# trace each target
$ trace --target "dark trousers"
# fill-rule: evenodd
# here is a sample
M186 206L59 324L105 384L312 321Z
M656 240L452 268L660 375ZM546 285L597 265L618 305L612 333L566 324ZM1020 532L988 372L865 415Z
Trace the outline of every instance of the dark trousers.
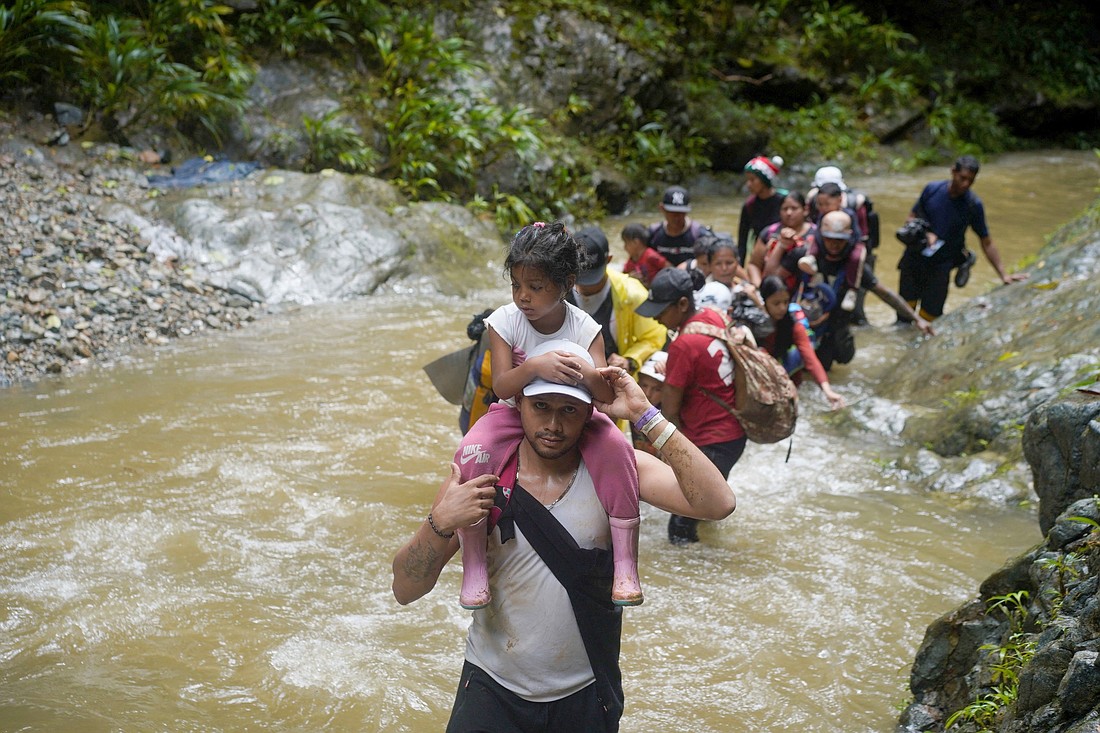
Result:
M481 669L467 661L463 665L460 683L446 733L605 733L606 729L602 707L598 701L594 683L558 701L540 703L524 700L499 684Z
M937 318L943 314L943 310L948 294L953 263L949 261L932 263L917 250L909 248L899 262L899 296L911 304L917 301L919 309L917 313L924 317Z
M728 477L729 473L742 455L748 438L743 437L737 440L709 445L699 446L700 451L716 466L724 477ZM679 544L698 541L697 527L700 520L671 514L668 527L669 541L674 544Z
M829 371L834 363L847 364L854 358L856 347L850 324L853 315L838 308L832 311L824 324L819 330L820 334L815 352L824 370Z
M852 315L851 323L854 325L867 325L867 320L865 310L865 302L867 290L862 287L858 291L856 305ZM865 264L873 273L877 259L874 250L868 249L865 261Z

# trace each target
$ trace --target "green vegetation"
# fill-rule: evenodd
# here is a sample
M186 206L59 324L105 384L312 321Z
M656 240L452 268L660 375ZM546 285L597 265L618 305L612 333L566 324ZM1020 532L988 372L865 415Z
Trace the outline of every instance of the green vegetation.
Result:
M1027 605L1029 594L1025 591L1018 591L992 598L988 602L988 613L1002 612L1010 622L1004 645L984 645L980 648L988 654L992 685L990 692L978 696L977 700L950 715L945 722L945 730L951 730L969 723L967 730L976 733L992 733L1006 709L1017 700L1020 671L1034 655L1036 647L1034 636L1025 632L1024 627L1028 619Z
M1041 576L1041 584L1047 587L1040 607L1034 614L1029 611L1030 593L1021 590L990 598L987 604L988 614L1001 613L1009 623L1002 644L985 644L979 649L987 654L983 664L988 670L990 682L986 692L979 694L973 702L950 715L945 722L945 731L964 730L970 733L992 733L1017 700L1021 673L1037 652L1038 631L1058 623L1062 613L1062 606L1072 585L1088 573L1089 556L1096 550L1095 537L1100 524L1089 517L1073 516L1068 519L1090 526L1090 539L1084 547L1065 553L1055 553L1035 561Z
M1069 0L1054 0L1040 8L1012 2L955 5L956 18L945 24L932 7L861 0L771 0L742 5L715 0L661 0L611 4L585 0L504 0L491 6L466 0L411 6L386 0L257 0L253 7L237 10L215 0L16 0L0 7L0 78L3 88L79 104L87 110L85 135L123 142L150 127L197 145L215 144L250 105L247 93L260 63L279 58L315 58L364 71L340 98L340 111L302 119L302 129L274 134L299 138L306 148L303 167L370 173L392 180L409 198L462 201L508 228L533 217L599 215L594 183L601 169L614 169L631 184L684 179L713 166L736 172L740 162L721 150L776 152L793 161L871 162L879 158L883 138L908 139L891 164L901 167L937 161L965 152L990 153L1022 145L996 110L1005 99L1039 99L1073 108L1100 97L1100 62L1087 34L1098 12ZM579 86L555 110L537 113L524 101L504 100L473 38L486 12L510 37L516 53L542 53L548 40L568 49L563 12L579 22L599 24L618 54L632 53L651 70L649 85L595 106ZM269 140L269 148L290 150L294 140Z
M325 168L334 167L347 171L373 173L377 152L365 143L363 139L355 129L341 120L342 110L336 108L318 119L303 115L302 122L307 140L308 150L304 167L307 172L315 172Z

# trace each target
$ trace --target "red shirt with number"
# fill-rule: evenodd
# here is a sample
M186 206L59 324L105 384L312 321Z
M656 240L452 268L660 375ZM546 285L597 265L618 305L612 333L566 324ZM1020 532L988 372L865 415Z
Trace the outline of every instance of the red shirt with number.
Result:
M722 406L718 404L699 388L705 388L729 405L734 406L735 392L733 380L733 362L723 341L701 334L685 334L681 332L669 346L665 378L665 383L683 389L683 397L680 410L681 428L685 436L697 446L728 442L744 437L745 433L739 422ZM721 316L710 308L702 308L681 325L681 331L686 324L698 320L723 328L725 324Z

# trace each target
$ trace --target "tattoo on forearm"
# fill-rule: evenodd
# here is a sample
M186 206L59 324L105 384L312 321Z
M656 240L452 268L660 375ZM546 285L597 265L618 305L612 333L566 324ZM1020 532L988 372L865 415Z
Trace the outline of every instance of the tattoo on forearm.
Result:
M435 570L440 554L428 543L418 541L410 546L403 567L404 573L413 581L420 582L431 576Z

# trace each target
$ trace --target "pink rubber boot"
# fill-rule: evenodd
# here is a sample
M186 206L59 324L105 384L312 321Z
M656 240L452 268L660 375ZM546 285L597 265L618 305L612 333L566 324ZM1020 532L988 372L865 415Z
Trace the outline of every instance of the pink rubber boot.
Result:
M614 564L614 575L611 598L613 603L620 606L633 606L642 604L644 600L637 569L638 543L640 518L636 516L631 518L623 518L609 517L612 540Z
M491 597L489 586L486 554L488 538L484 518L473 525L458 530L462 552L463 577L460 595L460 604L464 609L473 610L484 608L489 604Z

